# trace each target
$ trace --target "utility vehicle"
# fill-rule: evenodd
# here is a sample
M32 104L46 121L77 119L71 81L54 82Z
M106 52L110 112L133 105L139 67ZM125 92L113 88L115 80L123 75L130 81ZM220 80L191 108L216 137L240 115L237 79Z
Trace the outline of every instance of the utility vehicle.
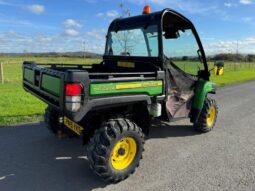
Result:
M72 136L81 136L87 146L87 155L91 169L104 180L110 182L118 182L128 177L138 166L144 150L144 137L149 134L151 119L156 118L168 122L185 118L190 118L190 122L194 124L195 130L202 132L209 132L215 125L218 109L215 100L208 97L208 94L214 94L216 90L215 84L209 81L210 72L209 72L204 50L194 25L182 15L171 9L165 9L159 12L150 13L150 8L146 6L142 15L125 18L118 18L110 24L106 39L106 45L103 60L100 64L83 65L39 64L32 62L23 62L23 85L24 89L48 104L45 114L45 122L54 133L64 132Z

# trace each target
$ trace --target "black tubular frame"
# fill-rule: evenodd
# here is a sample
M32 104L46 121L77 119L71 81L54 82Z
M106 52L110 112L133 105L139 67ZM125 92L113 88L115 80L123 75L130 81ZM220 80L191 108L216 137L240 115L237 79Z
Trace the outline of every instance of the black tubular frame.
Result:
M150 24L154 24L158 25L158 37L159 53L158 57L143 57L121 56L114 56L106 55L107 50L108 40L106 40L105 53L103 57L104 60L116 60L137 61L149 61L154 60L154 63L158 63L157 64L162 70L166 69L164 67L164 54L163 49L164 51L163 42L163 19L166 13L170 13L178 17L189 25L195 37L200 50L201 54L202 61L204 65L204 69L208 74L209 76L208 67L207 62L203 46L200 39L195 27L191 21L181 14L171 9L168 8L161 11L148 14L131 17L120 19L115 19L110 25L108 31L107 37L111 31L115 31L121 29L129 29L139 25L142 26L142 25L146 25L146 23ZM132 25L131 23L136 23Z

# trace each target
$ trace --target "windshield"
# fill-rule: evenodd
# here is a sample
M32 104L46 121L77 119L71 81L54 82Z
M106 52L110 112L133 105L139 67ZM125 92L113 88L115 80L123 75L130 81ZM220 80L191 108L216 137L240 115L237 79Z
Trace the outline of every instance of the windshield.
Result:
M158 57L159 52L158 49L158 29L157 25L152 25L145 28L144 27L132 29L115 31L109 31L108 36L105 55L114 56L128 56L149 57Z

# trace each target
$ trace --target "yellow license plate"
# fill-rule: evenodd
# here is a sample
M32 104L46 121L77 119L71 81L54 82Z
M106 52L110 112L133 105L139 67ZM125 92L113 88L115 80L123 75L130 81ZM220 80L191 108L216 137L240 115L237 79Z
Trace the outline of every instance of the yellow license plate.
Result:
M83 127L80 126L76 123L66 117L64 117L64 125L68 128L76 133L76 134L81 135L82 131L83 131Z

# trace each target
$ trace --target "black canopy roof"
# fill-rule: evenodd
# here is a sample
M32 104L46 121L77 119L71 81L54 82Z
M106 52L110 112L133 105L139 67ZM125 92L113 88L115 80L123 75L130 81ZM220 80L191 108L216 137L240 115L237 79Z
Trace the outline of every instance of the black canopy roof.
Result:
M156 12L148 14L146 14L135 16L124 18L120 18L113 20L109 27L109 31L117 31L121 29L122 30L136 28L142 26L146 27L146 25L161 24L164 16L166 13L170 13L173 17L178 18L178 22L182 21L184 26L184 24L192 26L193 25L190 20L189 20L185 17L179 13L171 9L168 9L168 8L161 11Z

